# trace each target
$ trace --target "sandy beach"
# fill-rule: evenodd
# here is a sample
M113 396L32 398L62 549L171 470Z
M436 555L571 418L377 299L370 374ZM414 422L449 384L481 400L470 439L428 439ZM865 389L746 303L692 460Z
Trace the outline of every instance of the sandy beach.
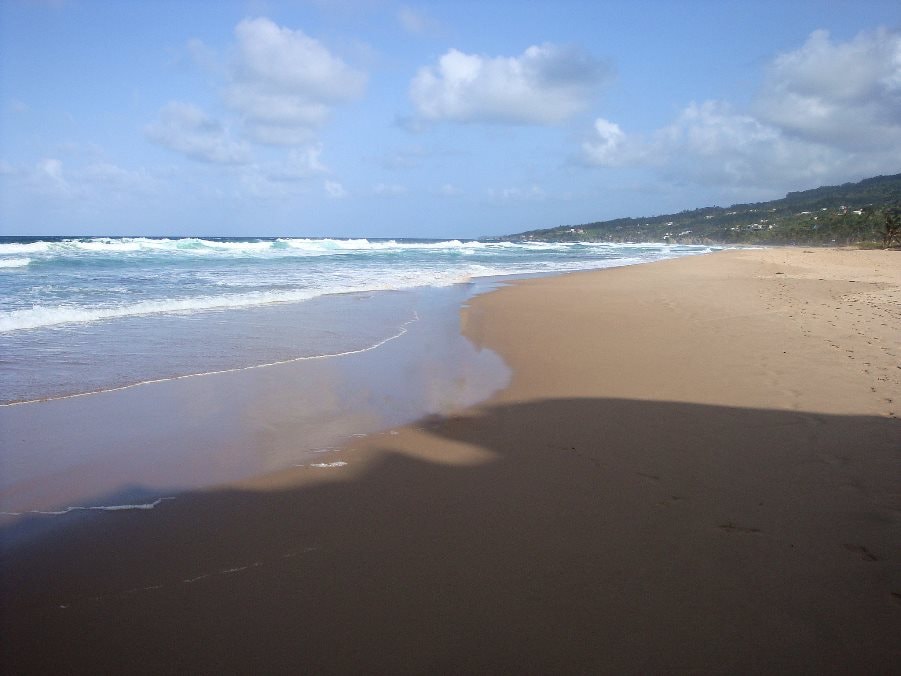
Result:
M357 439L311 464L177 497L152 509L91 514L4 550L2 562L2 673L892 673L901 665L901 422L901 259L897 252L782 248L732 251L637 266L520 281L472 300L461 312L463 333L478 347L498 352L513 372L509 386L477 406ZM296 442L291 427L273 425L266 433L282 447Z

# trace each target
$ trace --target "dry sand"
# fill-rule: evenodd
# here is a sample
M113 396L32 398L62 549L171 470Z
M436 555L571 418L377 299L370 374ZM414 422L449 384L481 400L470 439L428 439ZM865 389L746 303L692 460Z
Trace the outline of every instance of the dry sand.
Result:
M3 665L5 673L229 672L482 673L890 673L901 665L901 423L897 419L901 388L901 256L892 252L773 249L736 251L634 267L524 281L476 299L462 312L465 334L501 354L515 373L510 387L476 408L368 437L320 461L347 465L297 468L235 486L179 496L149 512L102 513L4 553Z

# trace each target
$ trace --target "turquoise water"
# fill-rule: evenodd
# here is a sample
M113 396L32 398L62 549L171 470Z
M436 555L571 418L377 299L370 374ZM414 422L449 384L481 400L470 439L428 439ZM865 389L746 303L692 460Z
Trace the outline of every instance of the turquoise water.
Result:
M278 238L4 238L0 238L0 403L30 401L116 388L153 380L373 349L402 335L411 322L417 321L416 303L423 303L422 290L449 287L487 278L611 267L708 252L703 246L520 243L463 241Z

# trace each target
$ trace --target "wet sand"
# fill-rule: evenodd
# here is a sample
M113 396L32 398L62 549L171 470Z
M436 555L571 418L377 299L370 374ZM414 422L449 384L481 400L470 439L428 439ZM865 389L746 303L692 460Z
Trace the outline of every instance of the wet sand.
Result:
M464 331L476 344L499 352L513 370L511 386L477 407L361 438L314 463L220 488L179 495L152 510L93 514L3 552L3 673L202 672L297 672L890 673L901 663L901 470L900 267L896 252L774 249L743 251L522 282L474 299L463 312Z
M357 314L383 312L387 320L405 318L404 323L378 335L378 345L337 357L303 358L288 362L138 384L117 389L38 402L0 406L0 527L23 520L14 515L35 511L61 511L73 506L147 505L184 491L205 488L314 462L323 450L339 447L357 434L369 433L410 422L425 415L449 412L485 399L506 384L510 372L495 353L477 349L460 334L459 307L484 283L380 294L377 303L353 294L339 299L346 312L341 322L349 325ZM292 316L302 321L311 318L295 310ZM284 319L274 326L287 331ZM205 323L209 330L216 330L216 322Z

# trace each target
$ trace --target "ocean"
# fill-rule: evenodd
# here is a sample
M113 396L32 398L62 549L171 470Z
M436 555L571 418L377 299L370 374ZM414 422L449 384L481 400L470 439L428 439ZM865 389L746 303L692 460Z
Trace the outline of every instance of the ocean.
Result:
M334 467L337 450L357 436L384 432L431 415L447 415L488 399L509 382L510 371L499 356L462 336L459 310L474 296L516 278L647 262L710 251L699 246L514 243L399 239L60 237L0 239L0 502L0 523L26 517L77 519L97 510L148 509L186 490L224 484L287 469Z
M634 264L708 252L709 247L650 244L524 243L448 240L293 238L2 237L0 241L0 405L30 402L127 387L142 383L299 360L328 358L374 349L403 335L430 302L427 293L457 287L471 293L505 278Z

